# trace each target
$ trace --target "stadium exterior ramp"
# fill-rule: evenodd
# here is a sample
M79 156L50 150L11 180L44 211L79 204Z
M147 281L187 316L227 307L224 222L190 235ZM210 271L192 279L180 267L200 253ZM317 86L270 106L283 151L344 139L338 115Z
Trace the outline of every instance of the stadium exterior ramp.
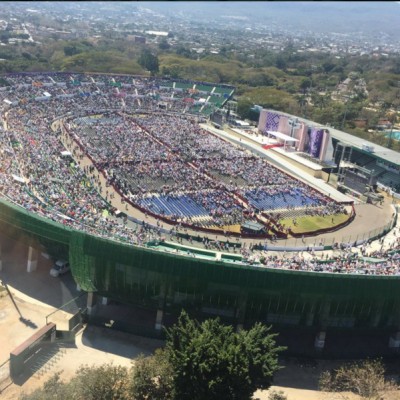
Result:
M378 335L383 332L391 341L385 345L398 350L400 342L400 276L379 276L297 271L267 268L238 261L234 254L218 255L214 258L200 253L195 256L184 256L147 247L135 246L101 238L78 231L41 217L22 208L0 200L0 218L3 232L16 236L26 235L28 245L33 246L44 240L49 249L62 245L68 248L73 277L82 289L88 292L89 305L94 313L96 296L103 296L126 304L143 307L156 312L155 331L163 326L165 313L177 315L183 307L195 315L217 315L240 328L249 326L257 320L290 330L293 337L302 329L314 332L316 352L324 349L326 332L339 329L348 335L363 331L373 332Z

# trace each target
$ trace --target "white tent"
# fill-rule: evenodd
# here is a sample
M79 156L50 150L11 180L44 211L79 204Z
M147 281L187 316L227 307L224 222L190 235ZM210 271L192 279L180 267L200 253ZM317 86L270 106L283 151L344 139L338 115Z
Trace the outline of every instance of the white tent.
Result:
M267 131L268 136L267 139L267 144L269 141L269 139L271 135L278 139L283 140L284 144L284 149L286 150L287 143L294 142L298 142L299 140L290 136L277 131Z

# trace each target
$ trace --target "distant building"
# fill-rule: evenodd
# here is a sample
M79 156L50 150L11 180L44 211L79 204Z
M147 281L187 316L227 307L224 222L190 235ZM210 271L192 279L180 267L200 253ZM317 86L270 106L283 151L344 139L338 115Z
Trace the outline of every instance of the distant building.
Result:
M168 32L158 31L146 31L146 34L158 36L164 36L164 37L168 36L169 33Z
M376 124L376 129L381 130L390 129L392 125L390 121L386 119L380 119L378 122L377 126Z

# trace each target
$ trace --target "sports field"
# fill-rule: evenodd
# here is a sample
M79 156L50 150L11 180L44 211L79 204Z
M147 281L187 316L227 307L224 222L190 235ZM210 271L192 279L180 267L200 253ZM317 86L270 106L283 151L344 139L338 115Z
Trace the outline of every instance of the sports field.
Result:
M284 226L291 229L293 233L299 234L304 233L308 233L322 229L327 229L332 228L341 224L348 220L350 217L349 215L343 213L332 216L305 216L296 218L295 220L291 218L282 219L281 222Z

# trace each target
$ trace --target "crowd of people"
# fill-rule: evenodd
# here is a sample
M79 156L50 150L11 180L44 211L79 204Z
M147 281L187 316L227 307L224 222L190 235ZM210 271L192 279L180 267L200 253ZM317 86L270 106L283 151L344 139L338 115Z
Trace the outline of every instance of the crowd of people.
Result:
M92 178L87 175L67 158L63 158L61 154L65 149L62 145L57 134L50 129L50 123L56 115L52 116L52 110L43 103L36 102L32 104L28 103L7 110L7 115L3 116L6 127L0 130L3 145L1 153L1 193L9 200L24 207L25 209L70 227L104 237L131 243L145 243L149 234L152 238L153 233L140 227L134 230L127 228L120 220L104 218L103 211L111 208L94 188Z
M330 256L326 253L326 258L324 262L322 257L317 257L312 250L308 253L309 257L305 257L304 252L289 254L283 253L282 258L265 251L261 251L251 252L244 250L246 256L250 263L257 261L262 265L266 267L309 272L319 272L349 274L380 275L400 275L400 239L398 236L395 240L390 240L384 247L382 238L380 250L372 250L371 243L365 243L358 248L353 249L351 245L343 247L338 255Z
M170 87L161 88L155 79L82 75L81 74L14 74L4 77L0 84L0 100L3 125L0 129L2 146L0 153L0 191L4 198L30 211L69 227L103 237L140 245L163 234L160 225L153 227L146 223L129 225L126 220L109 217L114 208L109 204L115 188L134 205L154 214L154 200L161 197L167 202L164 211L159 216L178 223L182 218L169 209L168 202L179 200L179 196L185 196L190 204L197 205L209 214L204 216L188 215L184 221L195 227L205 224L223 229L230 225L239 225L248 220L257 221L256 214L266 210L261 203L262 198L280 196L288 209L292 206L290 198L301 199L298 207L307 212L322 212L327 215L341 211L341 205L239 147L233 145L201 128L193 117L172 114L178 103ZM302 270L315 270L316 261L306 265L293 259L290 263L300 265ZM82 154L88 155L94 164L83 168L79 164ZM175 104L163 112L158 107L160 98ZM74 159L62 155L65 150L60 138L68 142ZM109 189L105 194L100 187L100 173L105 175ZM274 261L268 256L266 266L276 268L270 262ZM63 127L54 124L58 119L62 120ZM118 97L122 88L128 94ZM385 261L396 263L394 256ZM179 111L185 110L186 106L183 102ZM130 92L132 102L126 102ZM344 270L354 270L345 266Z
M297 205L297 213L330 215L331 211L329 204L335 203L335 213L343 211L342 207L314 189L282 172L261 158L253 156L243 149L231 144L201 128L194 120L179 115L146 113L132 117L125 115L116 115L93 118L70 119L68 123L69 132L93 159L97 167L108 176L110 184L118 187L134 204L175 221L185 218L194 226L206 226L213 225L220 228L235 224L240 224L249 219L256 221L255 213ZM165 195L177 197L182 194L187 196L193 201L207 210L209 218L192 219L192 215L182 215L182 210L172 206L154 205L155 201L163 203ZM282 196L283 202L276 202L276 196Z

